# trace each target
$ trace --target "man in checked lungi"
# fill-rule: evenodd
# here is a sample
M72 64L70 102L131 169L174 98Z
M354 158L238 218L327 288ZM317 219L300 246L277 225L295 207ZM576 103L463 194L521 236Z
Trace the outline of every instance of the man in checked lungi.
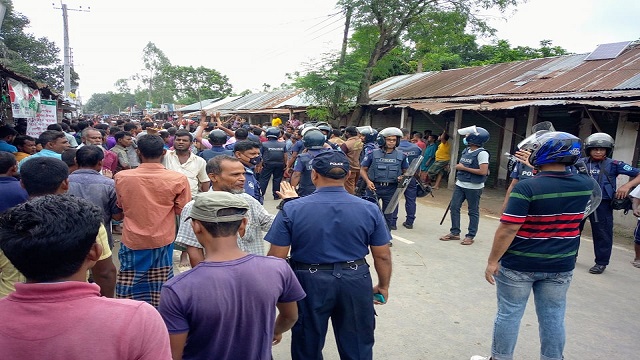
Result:
M124 219L120 250L118 254L121 265L116 284L116 297L145 301L154 306L158 306L162 284L174 275L172 262L173 246L176 231L175 216L180 214L182 209L191 199L190 185L185 175L174 171L165 169L161 162L165 152L163 139L156 135L144 135L139 138L137 152L142 164L135 169L118 172L114 177L118 204L123 209Z

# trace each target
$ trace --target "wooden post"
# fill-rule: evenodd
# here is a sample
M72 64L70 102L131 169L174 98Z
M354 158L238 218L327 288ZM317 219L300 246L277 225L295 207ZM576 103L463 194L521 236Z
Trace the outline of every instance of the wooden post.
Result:
M533 126L537 123L538 111L539 110L538 106L530 106L528 115L526 131L526 136L527 138L531 134L531 130Z
M453 169L457 163L458 158L458 154L460 150L460 143L457 132L461 128L461 124L463 115L463 110L456 110L453 124L453 128L449 134L450 138L449 140L451 143L450 150L451 148L451 154L450 164L451 170L449 174L448 183L448 188L453 190L455 183L456 177L456 173Z

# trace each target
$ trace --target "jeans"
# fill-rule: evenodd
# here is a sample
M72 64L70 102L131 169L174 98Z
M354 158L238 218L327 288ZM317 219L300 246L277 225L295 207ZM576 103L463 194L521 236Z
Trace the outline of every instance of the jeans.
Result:
M481 195L483 189L471 189L463 188L457 185L456 185L452 196L450 209L451 217L451 224L450 233L454 235L459 235L461 231L460 226L460 216L462 203L466 200L468 207L469 223L468 232L465 237L474 238L476 235L479 222L479 204Z
M536 313L538 318L542 360L548 360L563 359L563 350L565 343L565 330L564 321L566 306L566 294L572 278L573 271L556 273L534 272L521 272L502 267L500 267L499 272L495 277L497 288L498 310L495 320L492 347L492 360L512 360L517 340L520 324L531 290L533 290Z

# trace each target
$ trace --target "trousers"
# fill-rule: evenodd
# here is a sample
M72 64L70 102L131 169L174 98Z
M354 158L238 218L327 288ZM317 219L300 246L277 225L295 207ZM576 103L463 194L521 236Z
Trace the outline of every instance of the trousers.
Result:
M274 197L277 196L276 192L280 190L280 183L282 182L284 171L284 163L265 163L261 172L259 180L260 188L262 192L262 195L265 195L266 193L270 178L272 178L272 192Z
M596 209L588 218L591 226L595 257L595 263L599 265L608 265L611 257L613 242L613 210L610 203L611 199L603 199ZM585 220L580 225L580 231L582 231Z

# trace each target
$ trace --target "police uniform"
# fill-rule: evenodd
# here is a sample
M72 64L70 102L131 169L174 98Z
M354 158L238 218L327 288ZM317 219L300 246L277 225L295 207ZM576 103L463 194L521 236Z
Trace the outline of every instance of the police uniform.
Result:
M417 181L415 177L413 177L407 186L404 193L405 201L406 221L404 224L410 227L413 225L415 219L416 211L417 185ZM409 164L415 159L419 157L422 153L422 149L418 146L408 140L402 139L397 149L403 152L406 157Z
M244 192L255 198L257 200L262 204L264 203L264 199L260 187L259 182L253 170L245 165L245 175Z
M487 175L479 175L460 170L456 174L456 182L450 205L451 223L450 234L455 235L459 235L461 231L460 226L460 216L462 203L467 200L469 220L468 232L464 237L473 240L477 233L479 222L479 202ZM474 150L467 147L462 152L459 162L468 168L479 169L481 162L478 157L482 154L483 158L482 163L489 163L489 154L484 148L480 147Z
M320 188L310 195L285 203L264 239L274 245L291 247L291 265L307 296L298 303L299 319L292 329L291 353L294 360L322 359L322 348L325 340L329 317L331 318L341 359L372 359L375 327L372 284L369 267L364 258L369 252L368 246L384 246L390 241L391 237L386 227L381 213L377 206L367 201L351 195L341 186Z
M211 149L208 149L200 152L198 155L208 162L208 160L220 155L225 155L233 157L234 156L233 151L225 149L223 146L214 145Z
M333 151L330 149L311 149L299 154L295 161L293 169L294 172L300 172L300 180L298 184L297 194L301 197L309 195L314 192L316 188L311 179L311 169L312 171L311 161L314 157L320 153L328 151Z
M510 178L513 179L520 181L531 178L538 172L533 168L528 166L518 161L515 165L510 175Z
M369 155L365 155L360 166L368 168L367 174L369 178L376 186L375 194L367 187L366 196L376 196L382 200L382 209L385 210L397 188L398 183L398 179L409 166L406 156L400 151L396 149L389 153L381 149L375 149ZM392 213L384 214L385 219L387 224L390 229L396 228L397 215L398 211L397 206Z
M618 175L626 175L632 178L640 175L640 170L622 161L614 160L607 157L602 161L592 162L590 157L579 159L585 163L589 174L597 181L601 188L602 194L602 199L599 205L594 212L588 218L591 225L596 265L608 265L611 256L613 241L613 209L610 202L615 198L616 186L616 179ZM581 231L584 225L584 220L581 225Z
M285 142L278 141L277 139L270 139L262 144L263 167L260 176L260 187L264 196L270 179L273 175L272 190L274 198L278 198L276 192L280 190L280 184L283 178L285 163L284 165Z

